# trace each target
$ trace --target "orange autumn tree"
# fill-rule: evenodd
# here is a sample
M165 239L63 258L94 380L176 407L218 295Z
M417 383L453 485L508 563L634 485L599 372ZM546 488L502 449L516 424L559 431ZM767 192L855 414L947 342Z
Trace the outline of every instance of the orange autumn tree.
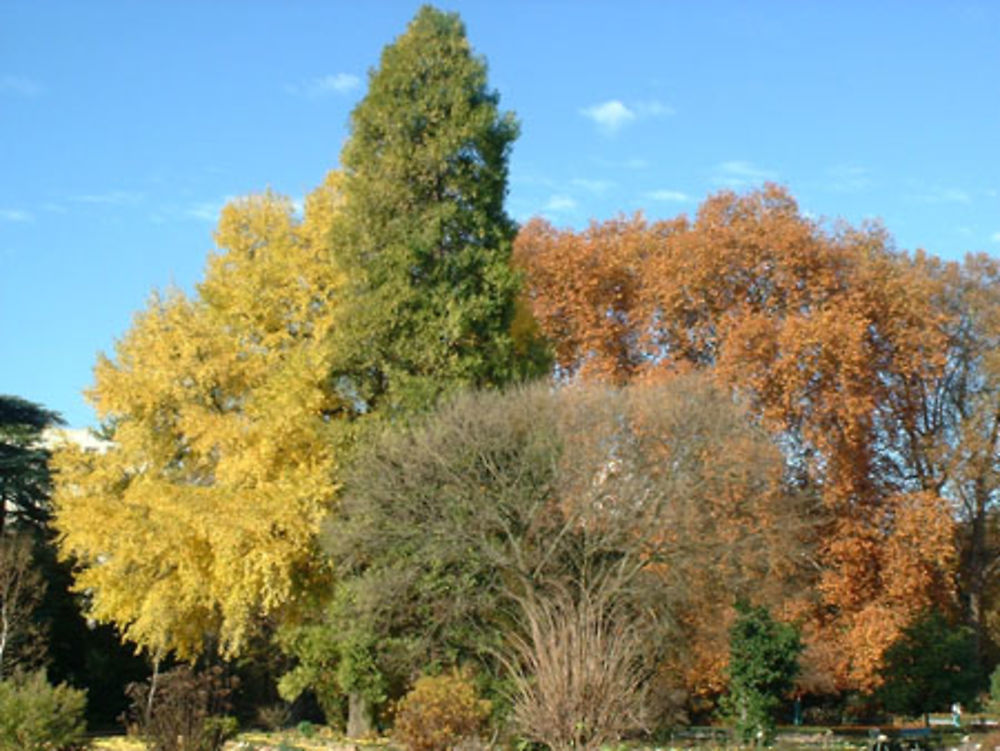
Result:
M821 525L817 579L785 609L809 616L807 674L814 689L875 687L882 654L911 619L929 604L952 601L955 558L952 517L937 478L922 473L939 437L922 434L919 389L941 377L946 367L948 313L934 304L941 291L941 278L927 272L927 259L897 253L879 226L828 228L803 216L786 190L770 185L746 195L722 192L707 199L694 218L648 223L640 216L593 225L582 233L560 231L537 219L523 228L515 247L534 314L554 344L559 374L566 378L597 379L621 384L639 379L660 379L691 370L704 370L743 396L784 450L789 481L821 499L815 515Z

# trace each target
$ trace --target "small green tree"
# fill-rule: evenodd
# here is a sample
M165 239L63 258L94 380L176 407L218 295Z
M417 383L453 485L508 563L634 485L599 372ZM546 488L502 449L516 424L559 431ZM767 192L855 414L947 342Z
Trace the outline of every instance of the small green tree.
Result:
M983 687L983 673L978 661L974 631L968 627L952 625L940 611L930 611L906 628L899 639L887 650L883 675L885 682L876 695L888 710L896 713L915 716L946 709L956 701L963 704L972 702Z
M44 670L31 673L21 673L0 682L0 751L45 751L75 747L83 740L85 731L84 714L86 703L86 691L74 689L64 683L54 686L47 682Z
M729 690L722 703L722 709L731 720L741 743L766 744L772 739L775 727L774 712L780 705L783 697L792 687L799 670L798 659L803 647L798 629L794 626L774 620L766 608L761 606L753 607L743 600L736 604L737 618L730 632L730 681Z

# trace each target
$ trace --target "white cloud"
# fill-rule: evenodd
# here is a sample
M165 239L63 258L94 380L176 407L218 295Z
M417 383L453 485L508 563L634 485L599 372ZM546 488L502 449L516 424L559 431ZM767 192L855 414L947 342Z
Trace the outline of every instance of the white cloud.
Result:
M581 114L594 121L601 130L609 135L613 134L629 123L639 119L662 117L675 114L675 110L671 107L658 100L646 100L627 104L617 98L579 110Z
M690 200L690 196L680 191L665 189L660 189L649 192L645 194L648 199L656 201L669 202L686 202Z
M25 97L33 98L41 94L43 90L42 86L36 82L26 77L8 74L4 74L0 76L0 92L13 94Z
M290 84L286 86L286 92L298 96L303 96L310 99L317 99L332 95L347 94L361 87L361 80L358 76L347 73L337 73L314 78L298 84Z
M188 217L204 221L214 222L218 219L225 202L215 202L207 201L195 203L184 209L182 213Z
M581 110L581 114L592 120L604 131L609 134L613 134L626 124L636 119L636 114L619 100L610 100Z
M178 212L173 208L170 213L179 213L180 216L214 223L218 220L222 210L225 206L235 201L239 201L242 197L229 194L217 200L193 202Z
M995 232L990 238L993 242L1000 243L1000 232Z
M827 188L833 191L847 193L863 191L871 186L872 182L868 170L862 167L851 165L838 165L826 170L830 180Z
M639 102L635 105L635 109L640 116L657 117L671 116L677 113L675 109L657 100L648 100Z
M593 161L600 166L615 169L619 169L640 170L649 167L649 161L639 158L632 158L621 161L610 160L601 158L594 158Z
M577 207L576 201L571 197L564 195L552 195L544 207L544 211L556 212L571 211Z
M971 196L967 191L957 188L951 188L933 187L908 196L909 199L917 202L934 204L947 203L969 203L973 200Z
M576 178L571 181L572 185L596 194L602 194L615 187L616 183L609 180Z
M755 184L767 181L777 180L777 173L760 167L748 161L735 160L721 163L716 168L713 183L732 188L743 188Z
M29 223L35 220L34 215L30 212L19 209L0 209L0 221L15 223Z
M109 192L94 194L87 194L72 196L70 200L80 203L117 206L128 205L133 205L142 201L144 197L142 193L127 191L114 190Z

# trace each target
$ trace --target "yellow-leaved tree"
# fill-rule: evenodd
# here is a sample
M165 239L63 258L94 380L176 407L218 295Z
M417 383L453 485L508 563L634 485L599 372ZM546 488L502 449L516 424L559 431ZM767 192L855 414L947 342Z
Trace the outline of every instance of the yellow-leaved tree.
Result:
M324 575L314 542L320 520L329 507L343 404L329 381L331 336L342 275L332 257L329 240L340 208L339 174L333 173L307 199L302 220L296 217L291 201L270 192L234 201L223 209L215 237L219 252L210 258L204 280L191 297L175 291L154 297L115 348L114 357L100 357L90 398L109 430L112 446L102 454L65 446L56 455L55 525L62 554L78 563L77 589L88 594L92 618L118 625L124 637L158 655L172 650L181 658L194 658L210 644L226 656L240 651L257 619L275 612Z

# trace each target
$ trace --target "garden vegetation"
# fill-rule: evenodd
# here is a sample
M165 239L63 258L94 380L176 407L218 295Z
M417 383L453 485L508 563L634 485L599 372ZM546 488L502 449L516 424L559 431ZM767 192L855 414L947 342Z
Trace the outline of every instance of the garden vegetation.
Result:
M694 215L659 221L623 216L572 232L535 218L520 229L505 211L509 157L520 125L501 105L457 15L424 6L371 72L337 169L310 194L300 217L288 198L267 192L235 200L222 210L205 276L192 293L156 292L109 354L99 356L90 397L100 416L106 451L61 444L51 457L38 438L59 416L12 396L0 399L0 705L0 748L56 748L77 742L84 694L23 670L43 666L104 697L96 673L132 678L135 664L102 640L113 632L145 659L153 675L131 689L131 724L158 749L213 749L263 709L271 725L320 718L356 739L390 728L413 751L444 749L478 734L519 738L555 749L589 749L691 719L728 719L746 741L767 740L789 697L918 713L976 697L999 652L997 503L1000 499L1000 261L981 254L956 263L899 251L879 224L852 226L810 218L781 185L708 196ZM243 677L236 692L222 673Z

